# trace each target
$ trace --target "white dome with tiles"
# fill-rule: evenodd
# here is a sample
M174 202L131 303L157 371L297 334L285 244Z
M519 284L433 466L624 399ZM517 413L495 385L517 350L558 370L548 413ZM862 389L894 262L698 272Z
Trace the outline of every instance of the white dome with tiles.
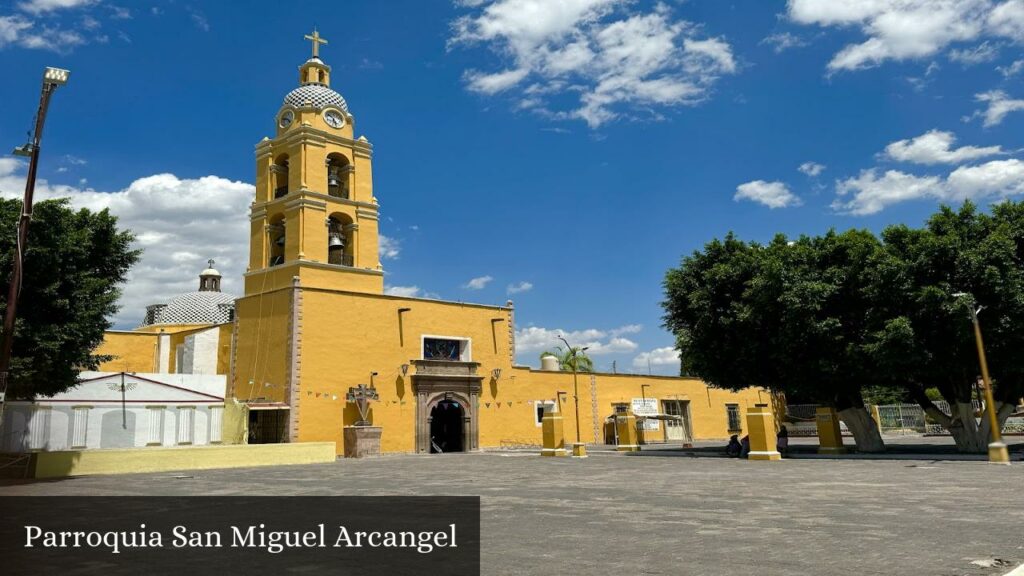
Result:
M234 319L235 296L220 291L220 274L213 266L215 261L209 260L209 266L200 275L200 291L190 292L173 297L166 303L147 306L143 326L163 324L218 324L230 322Z

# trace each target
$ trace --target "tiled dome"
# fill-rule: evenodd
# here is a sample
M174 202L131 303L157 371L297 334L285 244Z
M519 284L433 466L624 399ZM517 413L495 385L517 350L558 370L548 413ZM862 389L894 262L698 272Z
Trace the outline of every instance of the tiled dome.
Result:
M235 297L221 292L209 291L199 291L182 294L173 298L166 304L159 304L148 306L145 320L143 326L158 324L217 324L229 322L233 319Z
M297 108L304 106L307 102L311 102L313 107L320 109L330 106L336 107L347 113L348 111L347 104L342 96L333 90L323 85L310 83L298 87L287 94L284 99L284 104L290 106Z

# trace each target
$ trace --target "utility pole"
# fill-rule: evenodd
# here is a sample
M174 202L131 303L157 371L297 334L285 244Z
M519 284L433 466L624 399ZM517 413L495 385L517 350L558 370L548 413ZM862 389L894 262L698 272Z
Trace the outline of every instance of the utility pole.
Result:
M2 422L3 410L8 383L18 300L21 292L23 276L23 260L27 244L29 227L32 217L34 192L40 152L40 144L50 99L56 88L66 83L70 72L66 70L48 67L44 72L41 95L33 132L29 143L14 150L15 155L28 156L30 159L24 195L22 212L19 221L10 282L0 340L0 422Z

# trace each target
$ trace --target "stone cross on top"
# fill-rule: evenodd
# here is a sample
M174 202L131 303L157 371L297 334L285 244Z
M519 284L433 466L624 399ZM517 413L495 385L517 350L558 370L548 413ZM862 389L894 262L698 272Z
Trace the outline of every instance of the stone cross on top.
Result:
M347 402L356 404L360 414L360 420L354 424L357 426L369 426L370 422L367 419L369 406L369 402L379 400L377 390L364 384L360 384L355 387L350 387L346 397Z
M312 56L316 59L318 56L318 50L320 44L326 44L329 42L325 39L321 38L316 29L314 27L314 32L310 35L305 35L304 38L312 42Z

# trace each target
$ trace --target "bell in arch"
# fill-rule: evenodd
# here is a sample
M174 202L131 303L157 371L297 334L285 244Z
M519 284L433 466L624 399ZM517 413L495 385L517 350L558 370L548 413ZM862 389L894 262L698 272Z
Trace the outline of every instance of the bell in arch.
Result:
M329 248L344 248L344 241L339 234L331 234L329 241Z

